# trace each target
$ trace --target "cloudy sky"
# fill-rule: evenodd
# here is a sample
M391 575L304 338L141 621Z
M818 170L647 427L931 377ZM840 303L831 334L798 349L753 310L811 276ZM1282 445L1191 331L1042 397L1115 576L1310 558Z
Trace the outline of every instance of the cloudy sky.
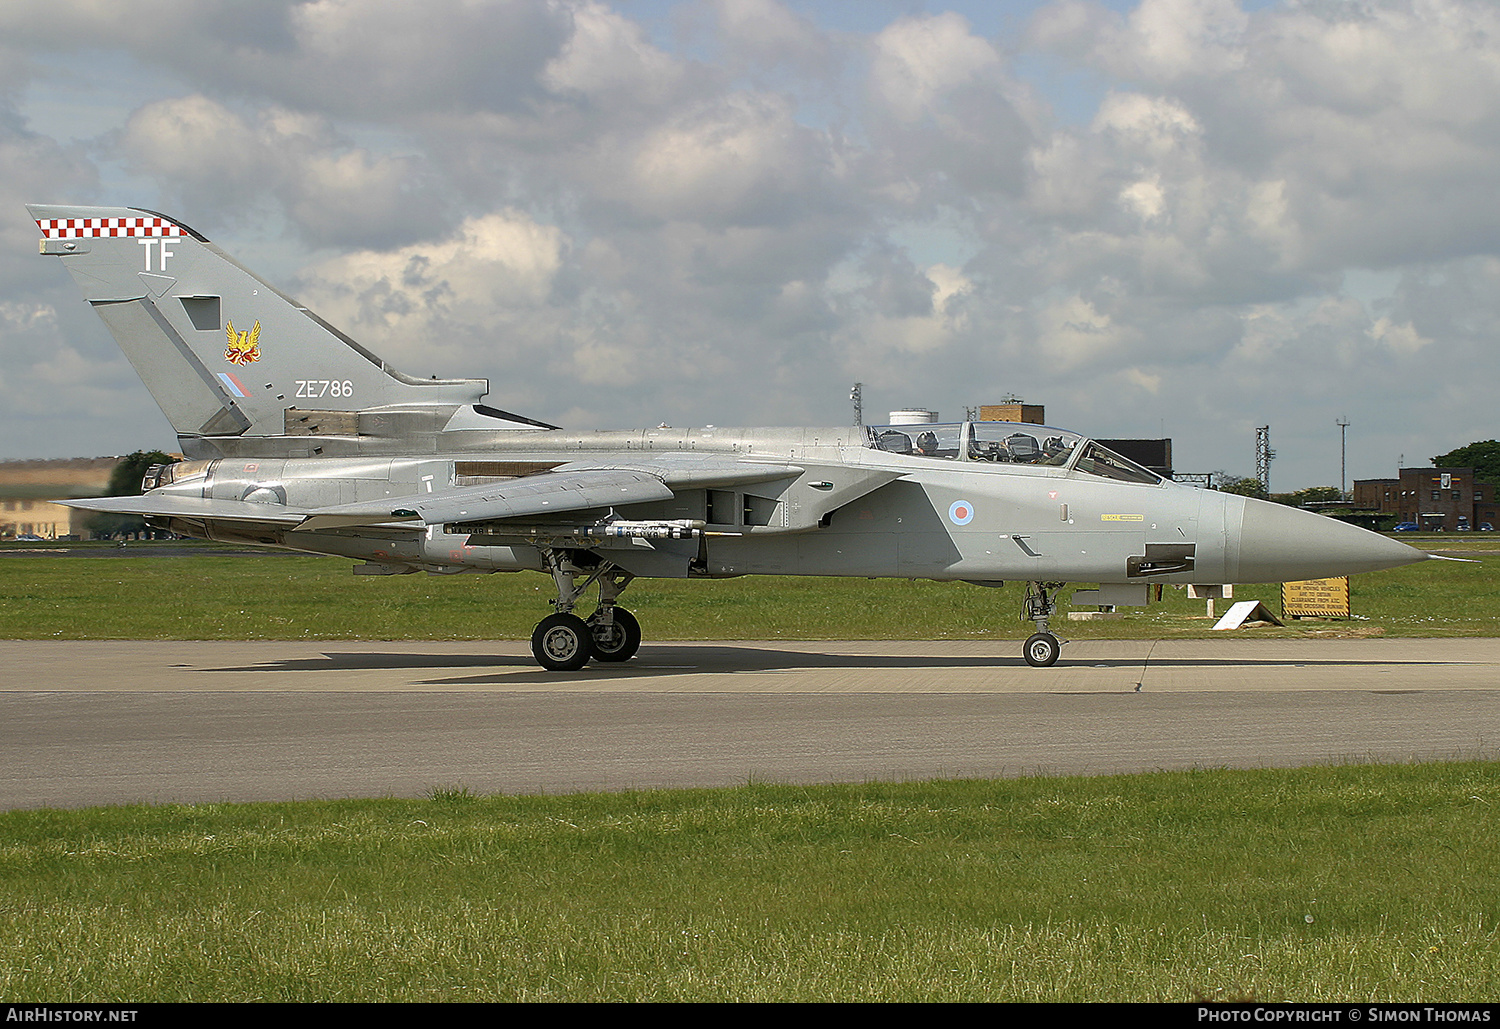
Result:
M981 3L777 0L262 0L9 0L0 7L0 457L76 456L175 446L165 420L58 264L39 257L25 201L141 206L176 215L408 373L489 376L492 404L573 428L848 422L850 384L865 383L867 422L896 407L925 406L950 419L1011 393L1047 407L1048 421L1096 436L1172 436L1179 470L1253 473L1255 426L1271 425L1274 490L1338 482L1340 416L1349 418L1349 477L1382 477L1459 445L1500 435L1500 5L1487 0L998 0Z

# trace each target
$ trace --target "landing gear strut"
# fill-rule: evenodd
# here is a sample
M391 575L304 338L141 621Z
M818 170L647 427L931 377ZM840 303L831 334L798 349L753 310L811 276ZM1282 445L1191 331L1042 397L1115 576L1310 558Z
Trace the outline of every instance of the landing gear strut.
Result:
M1062 642L1048 629L1049 620L1057 608L1051 594L1063 584L1048 582L1028 582L1025 603L1026 618L1033 621L1037 630L1025 643L1023 651L1026 662L1033 667L1049 667L1057 661L1060 655Z
M635 576L607 561L599 562L591 571L575 563L575 552L550 548L542 549L543 559L556 584L559 597L553 602L556 612L538 623L532 635L532 652L539 664L548 671L578 671L591 659L614 662L630 660L640 648L641 634L639 623L629 611L616 606L617 597ZM573 613L580 596L596 581L599 585L599 601L597 609L586 621ZM590 572L580 585L577 576Z
M633 578L632 574L610 565L597 574L600 589L599 606L587 621L592 635L595 659L603 661L620 662L628 660L638 651L641 641L641 630L637 619L628 611L616 606L616 599Z

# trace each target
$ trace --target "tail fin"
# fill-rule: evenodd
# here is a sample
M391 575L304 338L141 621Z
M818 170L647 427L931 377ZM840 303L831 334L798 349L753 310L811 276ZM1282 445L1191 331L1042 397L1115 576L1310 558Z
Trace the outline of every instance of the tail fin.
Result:
M310 431L351 436L359 432L359 412L395 408L430 412L426 424L439 429L461 405L477 405L489 388L485 379L422 380L402 374L230 258L199 233L177 221L144 209L27 205L42 231L40 253L60 257L143 380L180 438L305 435L310 414L321 424ZM495 427L552 427L509 415Z

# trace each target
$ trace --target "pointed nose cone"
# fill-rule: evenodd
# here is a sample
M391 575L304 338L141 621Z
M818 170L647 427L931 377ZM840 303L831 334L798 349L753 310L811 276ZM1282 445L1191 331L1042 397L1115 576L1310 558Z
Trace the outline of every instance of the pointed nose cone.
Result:
M1235 582L1285 582L1339 576L1396 567L1429 559L1428 555L1409 546L1327 516L1317 515L1279 504L1249 499L1245 500L1239 545L1238 574L1232 577Z

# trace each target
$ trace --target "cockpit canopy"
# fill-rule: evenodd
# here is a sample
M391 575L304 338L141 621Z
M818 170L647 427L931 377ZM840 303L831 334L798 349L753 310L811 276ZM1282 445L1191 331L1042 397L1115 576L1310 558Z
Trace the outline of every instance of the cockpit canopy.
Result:
M867 431L871 448L890 452L957 461L1050 466L1126 482L1157 484L1162 477L1072 431L1030 423L988 422L930 423L868 426Z

